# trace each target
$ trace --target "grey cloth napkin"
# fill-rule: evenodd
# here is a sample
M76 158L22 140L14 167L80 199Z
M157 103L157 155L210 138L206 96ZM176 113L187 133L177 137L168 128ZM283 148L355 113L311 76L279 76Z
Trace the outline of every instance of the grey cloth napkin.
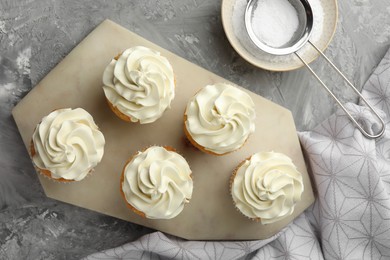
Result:
M267 240L227 242L188 241L158 232L146 235L135 241L116 248L90 255L85 259L241 259L390 259L390 115L390 49L364 86L363 94L379 111L387 124L387 130L382 138L375 140L366 139L340 110L310 132L299 133L301 143L311 169L317 197L314 204L279 233ZM366 130L375 132L380 127L367 108L354 104L347 104L348 109L357 117Z

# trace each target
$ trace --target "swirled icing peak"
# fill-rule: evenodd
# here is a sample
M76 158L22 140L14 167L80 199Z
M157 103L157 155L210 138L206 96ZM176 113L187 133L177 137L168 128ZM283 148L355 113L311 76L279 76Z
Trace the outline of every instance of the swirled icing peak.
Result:
M140 122L141 124L152 123L162 116L165 110L170 107L170 104L174 97L174 75L172 67L168 60L157 51L141 46L137 46L126 50L120 55L118 59L113 59L106 68L103 74L103 89L106 97L110 103L122 113L130 118L131 122Z
M218 83L218 84L206 86L202 89L188 102L185 113L186 117L185 126L192 139L199 145L205 149L215 154L222 155L233 151L241 147L245 142L250 134L254 132L255 128L255 106L251 98L248 94L236 87L225 83Z
M140 152L133 157L129 163L125 165L123 172L122 190L126 200L130 205L139 211L144 213L146 218L157 219L171 219L178 215L183 209L185 204L188 203L192 196L193 186L190 167L186 161L182 156L175 152L159 146L152 146L142 152Z
M69 108L55 110L41 120L35 129L32 138L35 153L32 159L35 165L40 169L46 170L50 171L51 177L55 179L60 179L80 181L101 161L104 151L105 140L103 135L99 130L92 117L88 112L81 108L73 109Z
M231 192L236 207L246 216L252 219L260 220L262 224L267 224L275 222L287 216L292 214L296 203L301 200L301 195L304 189L302 175L297 170L291 159L284 154L272 152L261 152L253 155L250 159L243 162L236 170L232 177Z

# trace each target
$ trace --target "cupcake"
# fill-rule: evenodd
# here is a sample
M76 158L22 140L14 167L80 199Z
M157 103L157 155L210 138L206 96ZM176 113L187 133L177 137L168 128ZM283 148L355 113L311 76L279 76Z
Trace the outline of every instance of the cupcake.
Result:
M184 115L184 132L191 143L201 151L215 155L223 155L235 151L244 145L250 134L254 132L255 128L255 105L251 98L248 94L236 87L225 83L218 83L218 84L206 86L202 89L193 97L188 102Z
M79 181L85 178L102 159L104 151L105 140L103 134L99 130L92 117L88 112L81 108L71 109L72 108L57 109L44 117L36 127L33 134L31 143L30 152L34 165L40 173L50 178L59 182L64 182Z
M109 106L116 115L123 120L130 122L137 122L144 124L155 122L169 107L175 95L175 83L173 69L167 58L161 56L159 52L142 46L138 46L128 49L113 59L106 68L103 74L103 90Z
M120 182L120 191L128 207L136 213L145 218L154 219L170 219L175 217L182 212L184 205L188 203L192 196L193 186L190 167L184 158L169 147L152 146L143 151L138 153L128 160L123 169Z
M245 216L256 221L261 221L262 224L269 224L280 220L292 214L296 203L301 200L301 195L304 189L302 177L301 173L297 171L296 167L288 156L280 153L272 152L260 152L253 155L239 165L231 176L230 185L231 194L236 208Z

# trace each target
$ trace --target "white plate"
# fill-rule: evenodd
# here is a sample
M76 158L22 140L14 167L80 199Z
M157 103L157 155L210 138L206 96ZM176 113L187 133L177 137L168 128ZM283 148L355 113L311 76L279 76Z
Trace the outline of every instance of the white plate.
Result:
M245 28L244 18L245 8L247 0L222 0L222 21L224 29L228 39L232 46L245 60L254 65L261 68L273 71L287 71L296 69L304 66L295 54L277 56L266 53L258 49L250 40ZM331 41L335 32L336 28L338 12L337 0L309 0L313 10L314 20L312 33L310 39L320 50L325 50ZM309 63L316 59L319 55L315 49L309 44L307 44L298 51L298 52L305 61Z

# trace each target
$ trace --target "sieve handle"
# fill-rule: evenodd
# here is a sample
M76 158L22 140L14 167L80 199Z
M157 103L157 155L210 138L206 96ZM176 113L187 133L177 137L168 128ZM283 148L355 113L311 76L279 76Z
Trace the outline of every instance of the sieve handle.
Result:
M344 111L350 119L357 127L364 136L370 139L373 139L381 137L385 131L386 128L384 120L380 117L376 110L371 105L356 88L344 75L329 59L325 54L310 41L308 41L313 47L332 67L347 83L361 99L368 107L372 112L379 120L381 124L381 130L376 134L371 134L366 132L363 128L355 119L345 107L334 94L327 86L319 77L303 58L296 52L295 53L296 55L315 77L323 87Z

